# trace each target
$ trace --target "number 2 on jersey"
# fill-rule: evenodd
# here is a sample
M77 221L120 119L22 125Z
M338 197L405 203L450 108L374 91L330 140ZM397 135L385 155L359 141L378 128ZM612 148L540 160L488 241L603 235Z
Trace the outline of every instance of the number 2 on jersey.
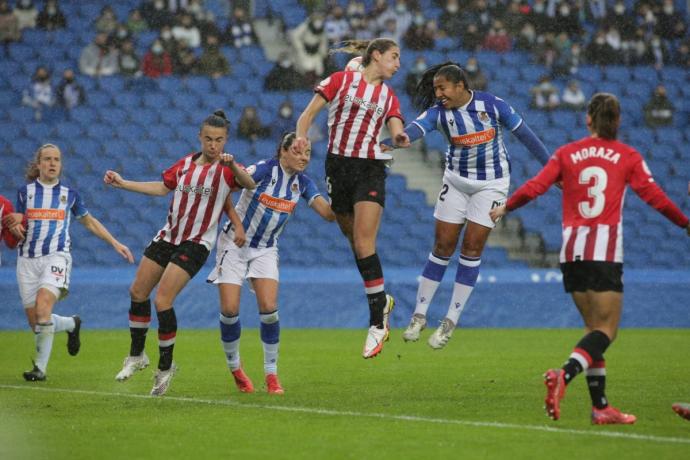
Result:
M606 189L608 178L606 171L602 168L597 166L590 166L581 171L578 179L580 184L587 185L594 179L593 183L587 190L589 197L593 199L592 205L587 201L583 201L579 203L578 208L581 215L586 218L594 218L598 216L603 212L605 204L605 199L604 190Z

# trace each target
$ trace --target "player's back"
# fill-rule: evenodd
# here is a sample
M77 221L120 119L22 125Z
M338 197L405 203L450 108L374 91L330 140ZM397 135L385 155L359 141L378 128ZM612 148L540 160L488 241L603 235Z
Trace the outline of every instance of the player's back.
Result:
M642 161L641 156L633 148L615 140L588 137L563 146L557 151L561 164L561 172L563 183L563 227L574 226L616 225L620 223L624 193L633 167L636 163Z

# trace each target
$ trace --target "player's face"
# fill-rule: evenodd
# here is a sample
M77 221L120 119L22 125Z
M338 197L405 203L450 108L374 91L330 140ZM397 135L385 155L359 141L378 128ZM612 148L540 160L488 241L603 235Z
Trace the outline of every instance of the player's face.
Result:
M51 183L57 180L60 174L62 166L61 161L61 155L59 150L53 147L46 147L41 152L38 164L39 172L39 177L42 182Z
M281 164L285 169L289 169L295 172L302 172L305 170L309 163L311 155L311 144L308 144L306 148L298 153L295 149L288 148L281 151Z
M465 95L466 90L463 83L454 83L448 80L444 76L434 77L433 83L434 93L437 100L446 108L456 108L461 106Z
M199 137L201 144L202 153L208 162L213 162L219 159L220 154L224 152L224 147L227 141L227 128L215 127L207 125L203 125Z
M379 57L378 64L381 75L384 80L390 79L400 68L400 49L397 47L391 47L383 53L375 52Z

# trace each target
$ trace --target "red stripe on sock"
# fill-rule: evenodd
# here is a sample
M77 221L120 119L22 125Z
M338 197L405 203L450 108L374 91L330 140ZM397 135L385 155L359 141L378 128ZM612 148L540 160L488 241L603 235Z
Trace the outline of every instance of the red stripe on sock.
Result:
M365 279L364 284L367 289L368 288L377 286L385 284L384 283L384 278L378 278L378 279L367 281Z
M149 316L136 316L138 315L129 314L129 319L130 321L139 322L150 322L151 317Z
M176 332L165 333L161 333L159 332L158 334L159 340L163 341L172 339L176 337Z
M590 366L590 368L606 368L605 361L601 360L603 361L594 361Z
M593 362L593 360L589 353L585 350L581 348L575 348L572 352L577 353L584 357L587 362L589 367L591 367Z

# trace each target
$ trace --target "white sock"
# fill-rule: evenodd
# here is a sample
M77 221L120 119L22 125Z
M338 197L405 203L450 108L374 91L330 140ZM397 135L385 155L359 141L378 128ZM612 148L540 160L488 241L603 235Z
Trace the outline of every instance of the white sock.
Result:
M230 342L222 342L223 348L226 355L226 359L228 367L231 371L235 371L241 367L240 358L240 339Z
M51 323L46 323L40 324L40 323L35 326L36 357L34 361L36 365L41 371L45 373L47 369L47 365L51 354L54 335L54 325Z
M449 319L457 326L461 314L464 309L465 305L473 290L478 277L481 261L480 257L469 257L461 253L460 256L451 300L446 317Z
M438 287L440 282L429 279L422 276L419 282L414 313L426 316L428 309Z
M73 317L68 317L60 316L52 313L51 318L52 322L54 325L54 332L56 333L64 331L72 332L75 327L75 321Z
M264 370L265 374L277 374L277 365L279 350L279 343L271 344L263 342L264 360Z
M456 283L455 282L451 301L446 316L449 319L457 326L459 319L467 301L474 287Z

